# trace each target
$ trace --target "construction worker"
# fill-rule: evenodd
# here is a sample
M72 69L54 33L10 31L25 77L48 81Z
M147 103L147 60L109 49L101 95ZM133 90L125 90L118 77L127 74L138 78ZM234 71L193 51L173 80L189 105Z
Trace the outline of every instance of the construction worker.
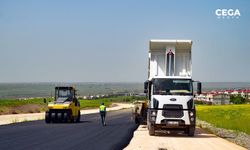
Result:
M106 107L102 101L100 108L99 106L99 110L101 118L101 122L103 126L106 126L105 118L106 116Z

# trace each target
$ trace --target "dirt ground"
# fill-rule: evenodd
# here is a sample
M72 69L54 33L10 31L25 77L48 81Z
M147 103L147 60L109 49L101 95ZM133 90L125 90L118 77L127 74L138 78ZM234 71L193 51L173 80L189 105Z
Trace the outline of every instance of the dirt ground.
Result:
M2 107L0 111L0 115L13 114L29 113L38 113L44 111L46 108L46 106L37 104L27 104L25 105L18 106L8 107Z
M146 125L140 125L138 129L134 132L134 136L130 143L125 149L126 150L202 150L246 150L246 149L242 147L230 142L215 135L211 134L200 128L196 128L195 136L193 137L189 137L186 135L180 132L171 132L173 133L165 132L159 132L154 136L149 136L148 131L146 127Z
M47 107L43 105L33 104L27 104L25 105L18 106L12 107L7 107L3 108L5 109L4 111L0 111L0 115L13 114L29 113L38 113L44 111L46 108Z

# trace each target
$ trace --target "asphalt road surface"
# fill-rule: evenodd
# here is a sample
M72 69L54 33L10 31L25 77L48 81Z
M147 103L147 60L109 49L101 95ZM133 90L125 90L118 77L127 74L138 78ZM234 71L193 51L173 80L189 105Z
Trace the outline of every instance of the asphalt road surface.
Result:
M64 150L82 150L80 149L89 150L87 149L96 150L106 150L117 150L122 149L128 144L132 137L134 131L137 127L131 118L131 109L125 109L123 110L115 111L107 113L106 120L107 126L103 127L101 123L99 114L95 114L81 115L81 123L61 123L47 124L42 120L38 121L26 122L0 126L0 150L20 150L24 149L41 150L57 149Z

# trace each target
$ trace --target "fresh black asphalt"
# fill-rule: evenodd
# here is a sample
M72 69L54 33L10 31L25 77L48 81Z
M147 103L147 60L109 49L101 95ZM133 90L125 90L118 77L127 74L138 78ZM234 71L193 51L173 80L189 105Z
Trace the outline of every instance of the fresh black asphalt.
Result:
M99 114L93 114L81 115L81 123L60 123L46 124L44 120L27 122L17 123L8 125L4 125L0 126L0 150L51 150L49 149L58 150L117 150L122 149L128 144L132 137L134 131L138 126L134 124L133 120L131 118L132 113L130 109L126 109L117 111L108 112L106 117L107 121L107 126L103 127L101 123Z

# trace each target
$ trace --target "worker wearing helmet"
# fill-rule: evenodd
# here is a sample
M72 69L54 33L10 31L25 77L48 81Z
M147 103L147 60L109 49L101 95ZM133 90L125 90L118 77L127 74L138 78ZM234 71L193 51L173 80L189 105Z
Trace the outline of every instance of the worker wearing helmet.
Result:
M101 118L101 122L103 126L106 126L105 118L106 116L106 107L103 102L102 102L99 108L99 110Z

